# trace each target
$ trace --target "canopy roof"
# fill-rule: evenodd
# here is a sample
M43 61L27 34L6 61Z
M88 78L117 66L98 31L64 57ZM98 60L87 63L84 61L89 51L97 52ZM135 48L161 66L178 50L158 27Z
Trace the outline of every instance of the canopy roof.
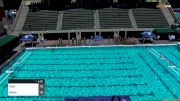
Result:
M32 41L36 38L31 34L29 34L24 36L19 40L24 41Z
M156 37L156 35L150 31L146 31L139 34L142 36L145 37Z

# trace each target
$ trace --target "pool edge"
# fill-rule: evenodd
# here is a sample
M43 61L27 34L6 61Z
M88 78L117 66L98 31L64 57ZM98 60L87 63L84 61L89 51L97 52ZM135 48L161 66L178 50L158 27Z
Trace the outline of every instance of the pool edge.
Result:
M175 44L147 44L141 45L143 44L129 45L106 45L92 46L72 46L58 47L32 47L26 48L27 50L38 49L51 49L56 48L54 49L63 48L85 48L98 47L118 47L116 46L123 47L135 47L148 46L171 46L179 44L177 43Z

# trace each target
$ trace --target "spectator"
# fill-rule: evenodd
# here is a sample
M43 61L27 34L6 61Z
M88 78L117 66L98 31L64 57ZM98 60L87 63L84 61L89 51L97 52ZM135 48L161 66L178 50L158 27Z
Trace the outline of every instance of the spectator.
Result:
M157 34L157 40L161 39L160 38L159 34L158 36Z
M171 35L168 35L168 39L171 40Z
M169 35L168 38L170 41L175 41L175 35Z
M86 41L86 38L85 37L83 39L85 45Z
M74 45L74 38L72 38L72 45Z

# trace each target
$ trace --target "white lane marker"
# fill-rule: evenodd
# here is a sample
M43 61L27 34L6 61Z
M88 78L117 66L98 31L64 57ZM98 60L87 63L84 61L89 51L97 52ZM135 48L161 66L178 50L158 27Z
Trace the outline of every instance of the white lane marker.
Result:
M27 54L27 52L24 52L26 53L22 55L17 61L19 61L23 56ZM0 77L1 78L6 74L3 73ZM9 70L15 63L8 69ZM7 72L7 71L8 70L4 71ZM17 63L17 62L16 61L16 63Z
M1 78L6 74L3 73L0 77Z
M180 75L180 73L175 70L175 68L171 68L176 74Z
M147 49L158 58L160 58L158 55L149 48Z
M180 68L177 67L176 69L179 71L180 71Z
M27 55L26 55L24 59L20 62L18 63L22 63L31 53L31 52Z
M24 52L26 53L22 55L16 62L17 64L19 60L25 56L28 52Z
M3 73L0 77L0 78L4 76L5 74L9 74L2 80L1 79L0 85L7 79L10 74L14 72L15 71L10 71L11 68L12 70L15 66L15 65L20 63L24 61L31 53L31 52L27 55L24 57L22 61L18 63L19 60L26 54L28 53L26 52L27 53L23 54L24 55L20 57L9 69L4 72L6 73Z
M31 52L25 56L21 62L18 62L18 61L13 64L7 71L8 72L9 71L15 67L15 65L16 65L23 62L31 53ZM12 71L13 71L14 70L12 70Z
M6 80L11 73L7 75L0 83L0 85Z
M179 71L180 72L180 69L175 66L173 63L170 62L168 59L159 53L156 50L152 48L150 49L150 48L147 49L150 51L152 54L154 54L157 58L160 58L162 60L166 61L168 63L168 67L173 70L176 74L180 75ZM159 54L157 55L157 54ZM158 55L160 55L158 56ZM154 52L153 51L154 51Z

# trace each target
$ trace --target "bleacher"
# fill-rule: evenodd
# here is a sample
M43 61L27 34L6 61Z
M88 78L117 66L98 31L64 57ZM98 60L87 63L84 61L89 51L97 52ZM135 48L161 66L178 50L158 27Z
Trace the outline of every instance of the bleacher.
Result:
M63 16L63 22L62 29L64 30L68 30L83 29L93 29L94 25L94 14L93 10L77 9L71 9L69 10L65 10Z
M137 8L132 10L133 12L133 14L135 18L136 23L139 29L140 28L165 28L169 27L169 25L166 19L161 10L157 9L141 8Z
M118 28L132 28L131 22L129 17L128 10L126 9L110 8L106 8L104 9L100 9L99 11L99 15L100 27L103 29Z
M94 29L95 23L94 21L96 16L95 17L95 13L93 10L83 9L67 9L69 10L65 10L62 12L63 17L60 24L62 24L61 28L58 29L63 30L69 30L88 29ZM98 12L99 21L100 29L109 29L132 28L132 23L130 19L129 10L129 9L109 8L105 8L103 9L99 9ZM58 22L58 15L59 11L41 10L40 11L34 12L29 12L26 19L25 23L23 27L23 31L39 31L56 30ZM165 28L169 27L169 25L162 11L158 9L142 8L135 8L137 9L132 9L133 15L138 29L139 28Z
M41 31L52 30L56 30L57 23L58 17L58 11L42 10L35 12L29 12L28 14L24 25L23 28L24 31Z

